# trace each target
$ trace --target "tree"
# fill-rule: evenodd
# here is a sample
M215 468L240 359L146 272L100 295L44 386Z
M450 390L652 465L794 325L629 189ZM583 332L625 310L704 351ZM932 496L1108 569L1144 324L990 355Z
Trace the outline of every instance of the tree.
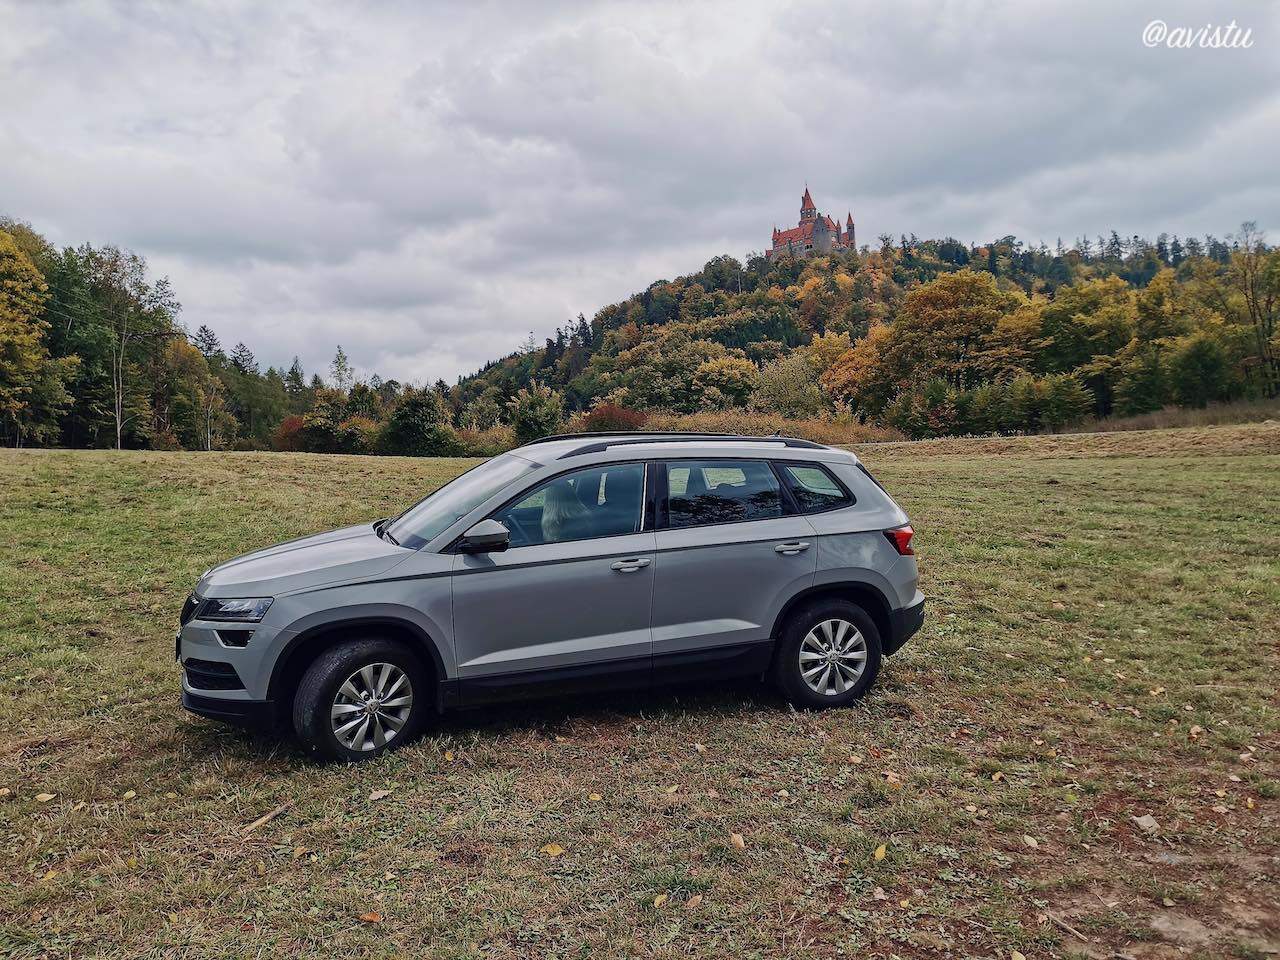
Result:
M769 364L760 370L756 389L752 398L752 405L760 410L791 418L805 418L815 416L825 408L826 402L814 365L803 353L796 351Z
M215 332L206 325L201 325L193 339L194 344L208 362L222 353L221 343Z
M243 342L238 342L234 348L230 358L231 365L242 375L255 376L259 373L257 359L253 353Z
M338 345L335 355L330 366L330 373L335 389L345 393L351 388L354 378L354 374L347 356L341 345Z
M507 406L512 427L517 440L521 443L527 443L555 433L560 429L564 415L563 395L541 384L533 383L530 387L520 389Z
M448 413L442 398L436 391L429 389L415 390L411 389L406 391L388 419L379 439L379 447L383 453L413 456L444 456L456 454L459 450L457 439L449 425Z
M12 440L16 447L28 442L43 443L53 438L58 433L58 419L72 401L66 387L80 362L76 356L55 358L50 355L47 343L50 325L41 318L49 298L47 284L30 257L7 231L0 231L0 412L12 427Z
M126 427L149 416L150 410L142 390L134 388L134 381L141 379L143 364L154 359L161 344L178 333L173 323L180 307L166 277L150 284L145 260L136 254L109 246L97 249L86 245L79 250L89 269L91 290L94 301L92 312L107 334L109 342L113 413L116 447L121 450Z

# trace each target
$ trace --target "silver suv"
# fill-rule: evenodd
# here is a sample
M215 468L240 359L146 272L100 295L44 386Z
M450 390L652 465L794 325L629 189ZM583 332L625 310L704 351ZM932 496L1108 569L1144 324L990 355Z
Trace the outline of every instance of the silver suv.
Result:
M435 713L516 698L745 675L768 676L797 707L818 708L849 704L873 685L882 661L920 628L924 611L908 518L853 454L796 438L626 433L552 437L486 461L394 517L308 537L241 556L207 571L183 607L176 649L183 668L183 706L205 717L268 726L288 720L304 744L326 757L350 761L373 757L412 738Z

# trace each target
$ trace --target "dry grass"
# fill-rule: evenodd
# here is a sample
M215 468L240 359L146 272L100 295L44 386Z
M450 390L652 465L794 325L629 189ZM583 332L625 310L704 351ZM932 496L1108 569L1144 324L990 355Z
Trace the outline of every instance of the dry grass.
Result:
M842 445L869 442L903 440L903 435L894 428L861 423L851 418L834 417L805 419L791 419L779 416L742 410L727 410L692 414L653 413L648 415L643 427L648 430L729 433L756 436L767 436L776 432L821 443Z
M1201 427L1206 426L1274 421L1280 420L1280 399L1269 399L1210 404L1204 408L1167 407L1150 413L1123 417L1110 417L1090 422L1075 428L1082 431L1103 432L1134 430L1152 430L1191 426Z
M180 598L208 564L262 543L386 513L463 468L459 461L265 454L0 452L0 786L1 953L10 956L837 957L1054 957L1260 957L1280 941L1276 681L1280 663L1280 465L1274 428L1170 434L869 446L859 451L915 518L930 612L925 631L890 662L879 689L858 709L802 715L750 685L528 706L451 719L423 741L361 768L315 767L292 749L182 714L171 638ZM285 804L283 812L250 833L244 827ZM1132 819L1147 814L1159 824L1150 834Z

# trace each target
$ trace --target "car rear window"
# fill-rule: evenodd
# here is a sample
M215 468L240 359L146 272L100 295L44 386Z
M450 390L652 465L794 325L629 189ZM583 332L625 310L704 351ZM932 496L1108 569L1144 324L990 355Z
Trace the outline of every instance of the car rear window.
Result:
M826 469L816 464L782 464L782 470L801 513L815 513L837 508L852 503L852 498Z

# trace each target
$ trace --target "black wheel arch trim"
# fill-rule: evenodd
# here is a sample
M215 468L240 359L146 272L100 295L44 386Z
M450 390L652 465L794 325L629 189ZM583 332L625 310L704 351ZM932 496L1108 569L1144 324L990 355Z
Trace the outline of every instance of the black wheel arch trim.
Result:
M452 688L440 649L434 639L422 626L407 618L390 615L357 615L316 624L301 631L289 640L276 657L268 684L268 698L278 698L286 667L299 649L326 634L368 627L389 627L406 632L415 638L417 647L425 649L429 654L438 689L438 709L442 709L450 697L449 692Z
M873 598L872 608L866 610L881 633L882 651L887 654L902 646L897 641L897 624L894 609L882 590L875 584L866 580L842 580L814 584L791 597L783 606L776 618L770 635L777 639L787 618L801 605L824 596L831 596L856 601L865 597Z

